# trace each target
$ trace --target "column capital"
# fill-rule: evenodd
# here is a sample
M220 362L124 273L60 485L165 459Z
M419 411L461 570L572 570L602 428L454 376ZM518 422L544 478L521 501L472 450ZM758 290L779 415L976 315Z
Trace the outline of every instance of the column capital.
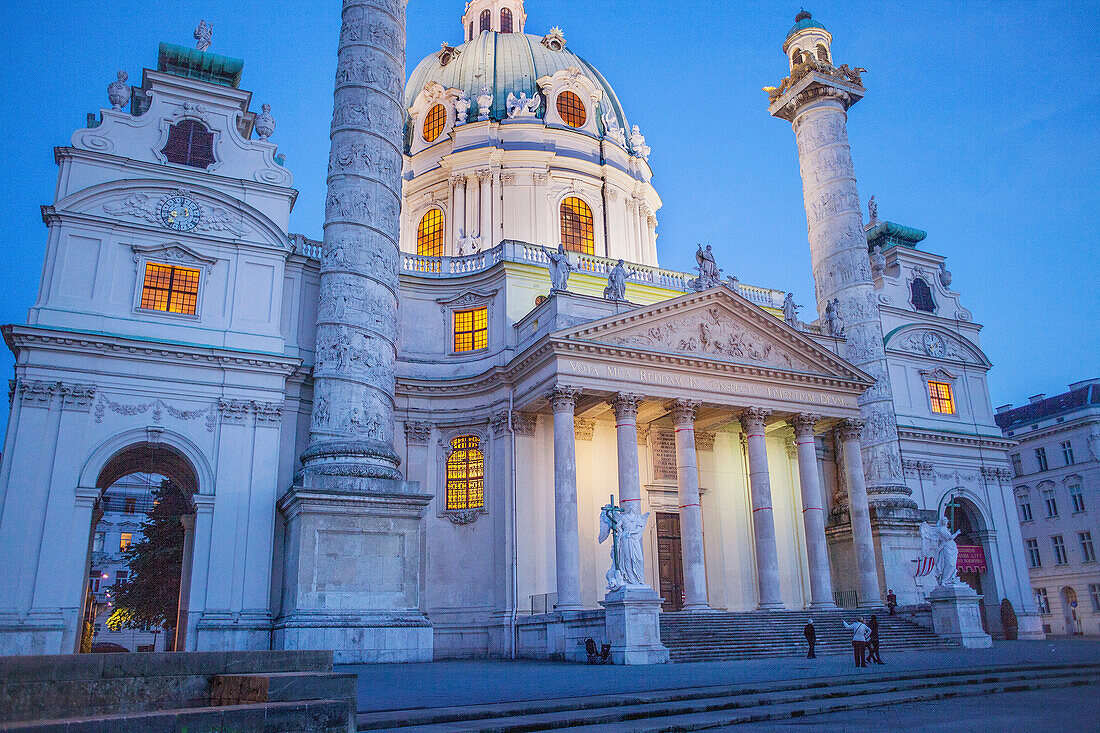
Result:
M467 180L467 174L454 174L450 176L450 184L455 187L457 187L465 184Z
M582 391L578 388L561 385L555 385L548 394L547 398L550 403L553 412L574 412L576 400Z
M479 181L484 182L489 180L492 175L492 171L489 169L482 169L475 172Z
M696 412L701 404L701 401L682 399L678 399L672 401L667 404L667 408L672 415L674 423L678 428L683 427L694 427L694 423Z
M798 413L792 417L789 421L795 432L796 439L814 438L816 424L821 420L821 416L813 413Z
M740 416L740 420L742 427L746 433L764 433L766 419L772 414L772 411L764 408L751 407L744 410Z
M619 422L630 420L636 421L638 406L645 397L642 395L631 393L621 392L616 394L608 401L613 408L616 420Z
M838 428L839 434L843 441L860 440L864 427L863 421L855 419L845 419Z

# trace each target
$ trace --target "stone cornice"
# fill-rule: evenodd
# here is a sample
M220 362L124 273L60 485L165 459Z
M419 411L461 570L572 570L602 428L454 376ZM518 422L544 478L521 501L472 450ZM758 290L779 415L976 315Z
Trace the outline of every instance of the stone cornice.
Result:
M263 354L187 344L166 342L115 335L88 333L31 326L8 326L3 327L4 340L16 356L21 348L32 347L84 353L115 354L129 358L143 356L155 360L177 361L182 358L190 362L227 368L257 368L288 376L301 366L301 360L270 354Z
M989 436L980 436L945 433L929 430L920 430L899 426L898 431L899 439L906 439L919 441L984 447L1007 451L1017 445L1016 441L1009 439L997 438Z

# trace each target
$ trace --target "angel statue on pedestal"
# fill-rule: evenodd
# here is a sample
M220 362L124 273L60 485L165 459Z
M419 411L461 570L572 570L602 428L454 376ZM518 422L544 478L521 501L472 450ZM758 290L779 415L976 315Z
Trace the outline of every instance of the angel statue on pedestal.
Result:
M961 530L952 533L949 528L947 517L943 516L934 526L922 521L920 531L922 543L920 568L925 568L925 573L918 572L919 576L927 573L927 564L931 564L931 573L936 580L938 586L952 586L959 583L957 567L958 551L956 540Z
M625 586L645 586L643 537L650 513L639 514L637 509L624 510L614 505L613 500L601 508L599 543L603 543L608 537L612 537L612 549L611 553L612 565L606 575L609 591L615 591Z

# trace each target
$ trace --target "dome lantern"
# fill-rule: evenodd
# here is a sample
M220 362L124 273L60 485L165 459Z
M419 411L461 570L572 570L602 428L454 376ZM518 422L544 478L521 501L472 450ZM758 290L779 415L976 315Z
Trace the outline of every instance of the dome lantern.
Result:
M783 45L783 49L789 60L791 70L803 63L810 58L828 64L832 64L831 49L831 35L820 22L816 21L809 12L802 10L796 15L795 22L788 33Z
M523 33L526 19L523 0L468 0L462 19L465 41L471 41L480 33L488 31L500 33Z

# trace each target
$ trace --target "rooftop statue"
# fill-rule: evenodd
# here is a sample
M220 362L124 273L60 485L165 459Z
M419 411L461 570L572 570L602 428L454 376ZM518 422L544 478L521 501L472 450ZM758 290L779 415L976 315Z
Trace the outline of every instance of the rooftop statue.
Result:
M702 245L698 245L696 256L698 277L690 283L695 291L701 291L721 284L721 269L717 267L711 245L707 245L704 251Z
M464 230L460 230L458 241L458 249L457 253L458 257L475 254L480 250L480 237L467 234Z
M839 311L839 299L835 298L826 304L825 323L827 333L833 337L844 338L844 330Z
M196 48L200 51L206 51L212 45L212 38L213 26L204 20L200 20L200 24L195 30L193 35L196 41Z
M945 289L949 289L953 279L950 271L946 269L945 260L940 262L938 276L941 284Z
M454 104L456 112L456 117L455 126L465 125L467 122L469 109L473 104L463 89Z
M782 309L786 323L793 328L799 328L799 322L797 316L797 312L802 306L796 305L793 297L793 293L788 292L782 305Z
M546 251L550 262L550 273L552 285L552 291L566 291L569 276L572 269L568 255L563 245L560 244L557 251Z
M630 275L625 268L623 259L619 259L617 263L608 274L608 284L604 291L604 298L613 301L626 301L625 294L626 282Z
M541 104L541 100L538 96L531 98L524 92L517 97L514 92L510 92L506 101L506 110L508 119L517 119L534 118Z
M634 125L630 137L630 144L637 156L647 160L651 152L651 148L647 146L645 138L642 134L638 125Z
M878 214L878 205L873 194L868 201L868 206L869 224L872 225L879 223Z

